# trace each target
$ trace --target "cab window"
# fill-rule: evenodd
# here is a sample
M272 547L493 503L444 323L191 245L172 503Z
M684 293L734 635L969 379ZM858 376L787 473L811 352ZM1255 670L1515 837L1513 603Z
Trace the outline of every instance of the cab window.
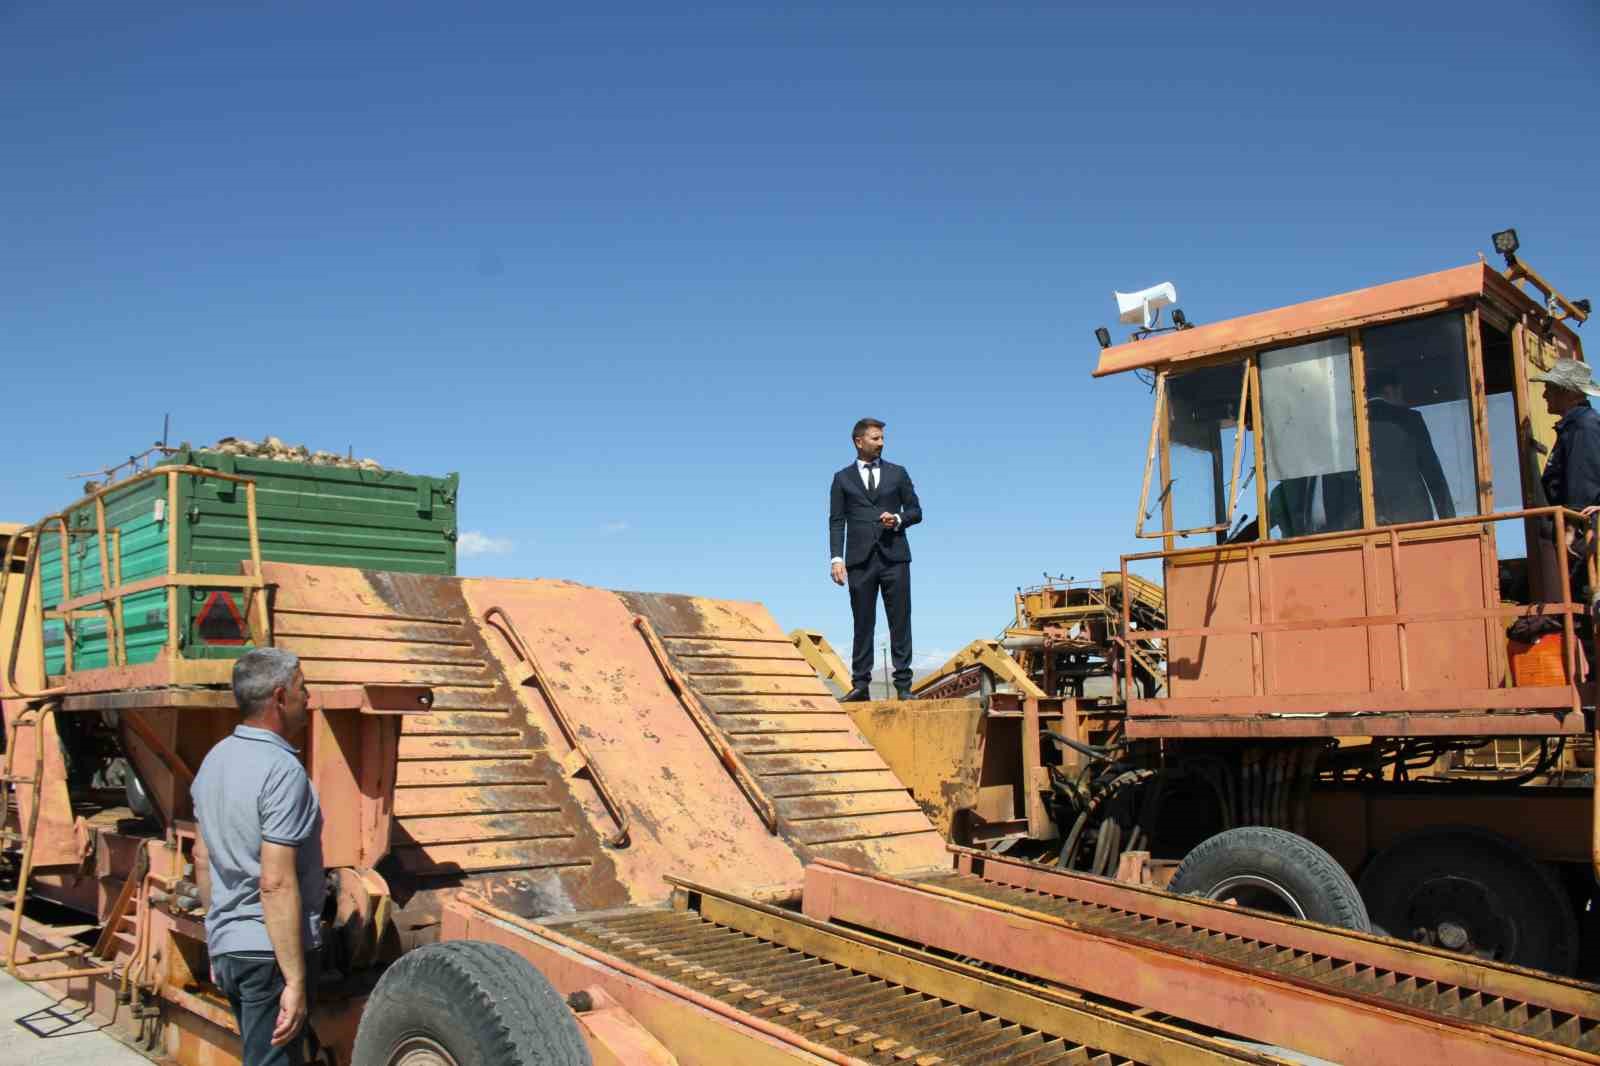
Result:
M1233 481L1235 448L1242 448L1241 465L1246 473L1254 465L1247 436L1236 441L1244 368L1241 362L1170 375L1166 381L1169 479L1165 487L1167 498L1158 504L1164 509L1170 505L1171 521L1162 527L1169 530L1197 530L1230 521L1228 490ZM1249 498L1247 477L1240 476L1239 492Z
M1274 537L1285 538L1361 528L1362 506L1357 460L1349 340L1342 336L1263 352L1259 356L1263 436L1267 480L1269 525Z
M1461 314L1447 314L1365 329L1361 334L1366 366L1366 396L1375 524L1388 525L1430 521L1477 513L1476 470L1464 323Z

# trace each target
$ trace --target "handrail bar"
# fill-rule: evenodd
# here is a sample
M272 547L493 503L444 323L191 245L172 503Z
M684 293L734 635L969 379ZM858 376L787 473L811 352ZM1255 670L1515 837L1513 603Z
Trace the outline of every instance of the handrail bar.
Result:
M779 817L775 808L762 793L757 783L732 748L723 737L687 681L672 662L649 620L644 615L634 615L634 625L644 639L654 659L682 705L720 761L732 776L771 833L776 834L779 829Z
M1423 530L1475 526L1493 522L1555 516L1559 511L1568 520L1575 520L1586 525L1589 521L1581 512L1559 506L1550 506L1443 519L1317 533L1287 538L1244 541L1124 554L1121 559L1132 562L1178 557L1191 554L1214 554L1221 551L1255 549L1270 546L1281 546L1354 539Z
M588 773L591 782L602 803L618 827L617 833L606 841L609 846L620 849L629 846L630 836L626 815L605 781L598 765L560 705L553 686L504 609L496 605L485 610L482 615L483 622L501 634L528 669L530 678L539 689L559 730Z

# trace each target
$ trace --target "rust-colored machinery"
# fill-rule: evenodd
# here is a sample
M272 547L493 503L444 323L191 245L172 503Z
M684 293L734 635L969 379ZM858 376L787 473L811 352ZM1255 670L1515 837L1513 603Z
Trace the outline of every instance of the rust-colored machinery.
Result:
M1054 580L1016 591L1014 619L997 638L976 640L913 683L913 694L919 699L948 699L983 693L998 685L1020 696L1115 700L1122 657L1128 656L1136 683L1154 695L1164 676L1164 644L1156 639L1140 639L1135 631L1124 641L1120 623L1125 589L1131 629L1154 630L1165 628L1165 607L1161 587L1132 574L1107 573L1097 583Z
M459 1061L647 1064L1284 1063L1283 1047L1344 1062L1593 1063L1600 1054L1600 1000L1593 986L1095 879L948 848L932 821L761 605L609 590L550 580L506 580L281 561L276 529L258 530L252 501L267 475L230 474L235 501L209 499L199 486L224 472L189 464L140 476L168 482L163 496L239 507L237 572L192 569L173 524L190 509L162 506L167 564L150 578L119 578L119 511L94 495L43 523L0 530L8 858L11 869L6 972L72 994L149 1051L184 1065L236 1061L234 1021L208 973L188 785L207 748L237 720L226 685L233 651L270 644L299 654L313 698L304 760L323 803L330 934L312 1022L324 1062L362 1066L448 1066ZM170 613L145 620L125 610L130 597L192 595L204 609L219 587L238 595L238 620L206 630L206 608L187 631ZM169 640L135 663L139 625ZM53 538L58 576L41 580ZM1026 706L1016 712L1018 729L1039 729ZM130 524L152 513L143 503L125 512ZM51 650L52 631L74 647Z
M1049 584L1018 593L1016 621L994 640L976 642L917 684L929 698L977 692L976 701L852 705L852 715L954 841L1073 869L1304 915L1336 897L1350 918L1423 943L1565 972L1600 973L1600 821L1596 814L1592 606L1597 587L1590 518L1546 500L1538 477L1555 425L1530 377L1562 357L1583 358L1574 326L1587 316L1512 254L1504 274L1484 262L1213 324L1174 329L1102 349L1096 375L1138 372L1155 397L1136 534L1159 544L1128 556L1095 587ZM1341 873L1324 883L1262 872L1275 862L1289 869L1306 840L1318 844ZM1050 611L1067 610L1085 644L1063 643ZM937 747L919 741L935 720L960 733Z

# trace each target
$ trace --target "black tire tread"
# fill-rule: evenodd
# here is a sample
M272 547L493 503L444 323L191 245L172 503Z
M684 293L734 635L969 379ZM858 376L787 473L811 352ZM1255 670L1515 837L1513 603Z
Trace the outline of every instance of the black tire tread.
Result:
M1294 894L1310 921L1366 932L1371 931L1371 922L1360 892L1344 868L1326 851L1305 837L1276 827L1246 826L1227 830L1203 841L1185 856L1168 888L1178 894L1209 894L1210 888L1232 874L1254 872L1268 875Z
M449 995L452 1017L447 1025L462 1030L454 1035L466 1044L452 1051L465 1066L591 1066L585 1042L564 1001L546 979L518 954L500 945L466 940L433 944L406 953L389 968L368 999L358 1031L353 1058L354 1066L383 1066L400 1037L427 1027L417 1021L428 1012L419 1009L418 988L431 987ZM448 1047L444 1032L428 1032Z
M1557 926L1545 940L1547 951L1539 953L1519 949L1517 956L1503 961L1567 975L1575 973L1579 959L1579 937L1578 918L1566 889L1549 865L1534 860L1520 844L1495 832L1475 826L1437 826L1409 832L1371 859L1362 872L1361 887L1366 897L1381 901L1380 889L1393 864L1416 860L1426 846L1445 847L1468 857L1476 847L1479 857L1503 861L1507 870L1519 869L1529 880L1528 889L1542 888L1551 907L1532 907L1529 916L1545 918ZM1400 925L1399 915L1382 914L1379 918ZM1525 904L1531 897L1511 895ZM1443 843L1452 838L1459 843Z

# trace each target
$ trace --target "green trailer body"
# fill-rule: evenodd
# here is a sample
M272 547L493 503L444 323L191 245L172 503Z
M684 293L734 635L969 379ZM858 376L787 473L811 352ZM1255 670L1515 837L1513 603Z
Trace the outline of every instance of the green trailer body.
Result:
M262 560L445 575L455 574L459 475L428 477L395 471L303 463L184 449L163 460L163 465L197 466L255 480ZM177 573L237 575L250 556L245 489L230 482L180 474L176 509L170 508L166 478L145 480L106 494L107 553L114 579L125 585L167 573L168 521L177 523ZM244 592L196 587L179 590L180 655L190 658L232 658L249 649ZM40 589L44 608L103 589L95 509L88 501L69 510L70 590L63 590L60 536L46 529L40 545ZM163 653L167 638L167 592L159 587L122 598L127 666L152 662ZM106 618L94 615L78 618L72 628L73 670L109 666ZM64 672L67 628L62 621L49 621L44 632L46 671L53 676Z

